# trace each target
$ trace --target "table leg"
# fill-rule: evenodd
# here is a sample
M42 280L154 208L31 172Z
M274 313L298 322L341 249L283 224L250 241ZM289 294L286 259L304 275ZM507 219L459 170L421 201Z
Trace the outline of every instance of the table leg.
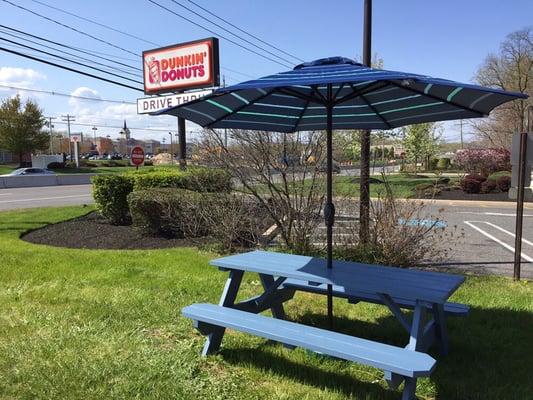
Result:
M435 324L435 336L439 342L440 350L441 355L447 355L449 350L448 339L444 309L443 304L433 304L432 308L434 316Z
M221 297L219 303L220 306L229 307L235 304L235 302L244 272L240 270L231 270L227 280ZM224 328L219 328L208 334L202 353L203 356L216 352L220 347L225 330Z
M274 318L281 319L286 319L286 315L282 303L277 303L279 304L276 304L271 307L271 311ZM259 274L260 279L263 287L266 292L274 283L275 282L273 276L264 274Z
M405 347L414 351L421 350L423 339L424 323L425 306L423 306L421 302L417 300L415 306L412 320L409 344Z

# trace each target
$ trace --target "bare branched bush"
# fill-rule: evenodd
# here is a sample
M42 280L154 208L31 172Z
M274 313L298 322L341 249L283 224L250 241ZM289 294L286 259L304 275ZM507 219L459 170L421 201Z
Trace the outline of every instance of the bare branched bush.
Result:
M239 130L227 130L228 140L226 141L224 131L205 130L201 144L201 153L204 163L227 170L234 177L236 189L254 197L262 205L279 229L279 236L284 246L297 252L308 252L311 248L311 236L320 221L320 214L325 194L322 163L325 155L325 137L323 132L311 132L303 134L285 134L270 132Z
M448 258L456 240L460 235L455 227L448 226L441 218L442 210L432 214L423 202L419 201L395 199L389 184L383 175L385 189L377 201L371 202L371 210L370 235L368 244L362 246L359 237L359 229L358 222L354 220L348 223L338 224L335 229L338 235L335 245L335 253L338 258L368 263L372 263L403 267L411 267L420 265L425 261L438 262ZM355 214L359 207L356 201L345 199L343 203L346 211L351 215Z

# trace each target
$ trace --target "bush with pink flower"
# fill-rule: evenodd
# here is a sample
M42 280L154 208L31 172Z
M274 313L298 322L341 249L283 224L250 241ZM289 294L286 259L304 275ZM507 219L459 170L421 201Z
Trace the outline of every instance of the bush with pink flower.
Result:
M499 171L511 171L510 158L510 153L507 149L499 148L491 148L489 149L467 149L458 151L455 158L455 164L460 168L471 174L479 174L486 177L492 173Z

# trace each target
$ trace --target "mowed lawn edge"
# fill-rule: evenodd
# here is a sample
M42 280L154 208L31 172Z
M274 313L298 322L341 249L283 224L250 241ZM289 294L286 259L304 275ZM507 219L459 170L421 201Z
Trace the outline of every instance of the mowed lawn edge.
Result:
M180 314L181 307L196 302L217 302L227 275L208 265L208 261L218 255L191 248L152 250L78 250L30 244L20 239L22 232L87 213L93 208L63 207L0 212L0 398L94 399L98 398L199 399L398 399L399 393L387 389L379 370L312 354L301 350L291 351L261 339L229 331L220 354L203 359L199 355L204 340ZM423 399L526 399L533 391L527 365L533 364L533 284L497 277L470 277L451 300L469 304L473 308L468 318L449 319L450 355L446 357L431 353L437 360L437 367L431 378L419 380L417 394ZM385 307L367 304L350 305L340 300L335 302L336 327L343 332L400 346L407 343L406 335ZM287 306L289 317L302 323L325 327L325 298L299 293ZM243 298L259 292L258 276L250 275L245 278Z

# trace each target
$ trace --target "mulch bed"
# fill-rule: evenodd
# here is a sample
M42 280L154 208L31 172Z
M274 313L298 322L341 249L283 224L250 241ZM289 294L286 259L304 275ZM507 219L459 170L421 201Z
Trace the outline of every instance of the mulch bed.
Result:
M192 239L188 238L180 239L145 236L131 226L119 226L111 225L95 211L81 217L50 225L31 231L23 235L21 239L32 243L71 248L88 249L153 249L177 247L193 247L204 246L214 243L214 239L208 237Z

